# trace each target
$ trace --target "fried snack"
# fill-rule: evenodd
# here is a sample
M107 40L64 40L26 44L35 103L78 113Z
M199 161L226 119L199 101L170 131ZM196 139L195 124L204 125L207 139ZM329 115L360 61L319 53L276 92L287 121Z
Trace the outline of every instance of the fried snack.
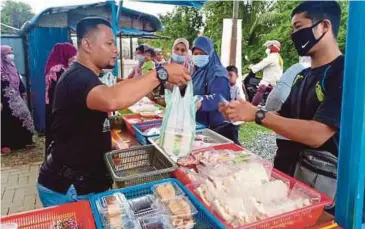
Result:
M172 184L168 183L166 184L162 184L158 186L157 186L156 190L157 194L162 201L170 199L176 196L176 193L175 189Z

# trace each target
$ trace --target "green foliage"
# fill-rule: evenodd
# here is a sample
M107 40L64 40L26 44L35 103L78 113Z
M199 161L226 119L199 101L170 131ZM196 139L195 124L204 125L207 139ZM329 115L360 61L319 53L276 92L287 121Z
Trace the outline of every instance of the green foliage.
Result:
M203 18L202 13L200 10L190 7L183 7L179 6L174 9L174 11L165 15L159 15L160 19L164 27L164 31L156 33L158 35L170 37L172 39L166 40L160 40L162 39L154 40L143 40L139 43L145 43L157 48L162 48L166 54L170 54L174 40L181 37L186 38L191 45L193 41L198 35L200 30L203 26Z
M242 19L242 54L243 72L247 71L247 66L258 62L265 57L265 47L262 45L268 40L277 40L281 42L282 46L281 55L284 61L284 68L287 68L298 61L298 55L291 41L291 21L290 17L292 10L300 3L296 1L275 0L268 0L264 1L252 1L250 5L245 1L240 1L239 19ZM171 37L171 40L165 40L143 41L155 47L162 47L165 51L170 52L173 41L179 37L185 37L191 42L195 39L198 34L200 29L204 26L204 34L213 40L217 52L221 52L221 45L223 26L223 19L232 17L233 1L209 1L202 10L186 7L178 7L171 13L160 17L165 27L164 31L157 34ZM346 35L347 10L348 4L348 0L341 0L340 3L342 11L342 16L341 25L338 37L339 48L344 52ZM202 15L205 16L204 24ZM244 60L246 55L249 60Z
M25 22L31 19L34 15L31 6L28 4L23 2L19 2L11 0L7 0L1 3L1 22L3 23L19 29ZM16 32L12 29L2 26L1 29L2 29L2 33L14 33Z

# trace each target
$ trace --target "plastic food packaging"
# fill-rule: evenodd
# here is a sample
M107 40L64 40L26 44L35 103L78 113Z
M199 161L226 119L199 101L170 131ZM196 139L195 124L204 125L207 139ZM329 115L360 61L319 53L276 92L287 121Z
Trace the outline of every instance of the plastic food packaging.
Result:
M137 224L132 211L124 195L120 193L114 193L114 194L102 197L97 200L96 203L97 208L102 220L103 227L107 229L127 228L134 229L139 229L140 227L139 223Z
M68 218L66 219L62 219L54 221L51 227L51 229L77 229L79 228L77 222L75 218Z
M145 217L139 220L143 229L174 229L166 216L156 215L155 216L151 216Z
M154 214L152 213L156 212L155 201L155 197L152 195L147 195L145 196L140 197L132 199L131 199L128 201L131 208L135 215L138 216L149 214Z
M176 185L169 182L164 183L158 184L152 187L152 190L156 197L160 199L162 201L168 200L176 197L177 196L184 195L183 191Z
M179 229L190 229L194 227L195 223L193 218L198 212L197 210L187 197L183 196L179 196L174 198L173 198L166 201L162 201L160 205L162 211L164 215L168 217L169 221L174 228Z

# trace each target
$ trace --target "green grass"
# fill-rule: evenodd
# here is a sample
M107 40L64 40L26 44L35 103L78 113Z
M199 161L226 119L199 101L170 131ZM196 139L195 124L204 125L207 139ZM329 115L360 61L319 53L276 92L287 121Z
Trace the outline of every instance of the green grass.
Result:
M272 131L266 128L256 124L253 122L249 122L251 123L245 123L240 126L239 135L239 139L242 145L250 145L260 134L265 133L272 133Z

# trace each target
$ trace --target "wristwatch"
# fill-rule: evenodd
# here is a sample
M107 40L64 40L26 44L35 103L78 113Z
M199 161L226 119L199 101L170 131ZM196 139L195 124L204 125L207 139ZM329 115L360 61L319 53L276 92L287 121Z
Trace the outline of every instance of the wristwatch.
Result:
M168 78L168 73L167 71L161 63L160 65L159 65L156 67L157 77L161 84L163 84L167 82Z
M262 121L264 120L266 116L267 110L265 110L265 109L261 107L261 108L258 109L255 115L255 120L256 124L261 125L262 125Z

